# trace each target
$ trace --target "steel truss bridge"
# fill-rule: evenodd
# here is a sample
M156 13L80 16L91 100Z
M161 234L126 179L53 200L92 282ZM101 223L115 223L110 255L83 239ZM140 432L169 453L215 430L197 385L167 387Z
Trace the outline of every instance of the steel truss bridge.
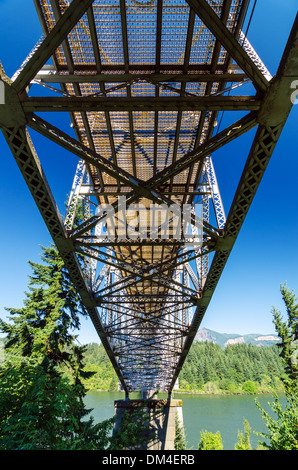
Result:
M5 93L5 103L0 106L0 123L3 134L94 325L126 393L138 390L161 390L171 392L209 303L291 109L291 84L298 75L298 16L296 18L276 75L272 77L242 31L250 0L34 0L43 32L43 36L11 79L1 70L1 84ZM62 158L75 157L77 166L65 216L60 215L30 135L32 130L56 144ZM251 146L230 208L226 217L211 156L218 150L253 129ZM169 209L172 215L166 236L162 236L163 222L158 221L153 235L143 230L152 205ZM188 234L176 222L185 204L190 208L188 224L191 229ZM232 124L219 131L217 124L224 111L230 111ZM61 130L60 118L62 112L70 113L72 129ZM130 209L130 218L123 210L123 200ZM82 215L79 222L75 218L78 207ZM199 217L195 211L196 205L202 209ZM44 114L54 117L49 123ZM46 145L39 152L47 153ZM47 167L52 163L48 154Z

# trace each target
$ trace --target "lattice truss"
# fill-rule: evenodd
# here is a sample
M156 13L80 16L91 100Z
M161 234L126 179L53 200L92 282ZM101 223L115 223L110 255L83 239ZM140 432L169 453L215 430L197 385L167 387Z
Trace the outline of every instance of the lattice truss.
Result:
M268 97L272 77L241 30L249 3L245 0L80 0L33 0L43 29L43 36L11 80L1 74L14 107L12 112L6 111L6 119L0 117L1 128L111 360L125 391L160 389L171 392L276 143L289 111L288 106L275 112ZM46 137L77 157L78 161L65 216L61 219L26 126ZM224 210L211 155L218 149L255 127L259 126L227 219ZM40 112L70 112L74 136L42 118ZM218 121L224 111L241 111L243 116L224 130L218 130ZM152 207L169 208L170 220L165 233L165 220L156 217L152 234ZM248 84L256 91L254 96L242 96L239 87ZM187 209L187 233L179 222L185 204ZM276 81L290 75L287 58ZM297 20L293 30L297 34Z

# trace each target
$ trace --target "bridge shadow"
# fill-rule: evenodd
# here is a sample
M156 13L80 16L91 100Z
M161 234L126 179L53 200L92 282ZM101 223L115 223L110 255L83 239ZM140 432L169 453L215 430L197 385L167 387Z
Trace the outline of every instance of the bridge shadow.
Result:
M120 433L123 428L130 423L138 424L137 428L139 435L133 437L133 441L137 437L138 444L128 447L127 450L175 450L176 424L177 417L182 417L182 400L173 400L170 396L166 399L162 399L154 398L134 400L119 400L115 401L115 411L116 419L114 431Z

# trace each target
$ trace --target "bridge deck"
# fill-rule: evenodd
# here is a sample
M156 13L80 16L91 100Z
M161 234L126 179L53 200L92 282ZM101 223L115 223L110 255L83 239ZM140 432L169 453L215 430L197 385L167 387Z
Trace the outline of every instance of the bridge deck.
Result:
M184 0L152 0L148 1L124 0L95 1L53 56L56 77L69 76L69 81L60 84L69 104L73 96L86 97L86 112L72 111L72 121L79 141L134 178L140 189L152 186L172 204L201 204L203 221L209 223L212 186L210 169L212 162L199 159L172 176L170 172L178 161L208 140L214 134L218 110L192 109L192 103L199 97L222 97L233 74L240 71L240 76L232 85L243 84L248 77L235 64L230 55L212 33ZM131 389L146 388L168 388L193 317L193 306L200 295L208 270L208 254L204 254L210 245L189 252L194 266L181 264L184 244L149 243L146 233L142 243L134 244L132 239L126 244L117 243L109 249L110 257L103 259L97 244L101 229L98 225L91 229L73 233L78 248L95 260L110 263L105 276L105 288L95 289L100 302L102 321ZM96 205L117 204L119 195L128 195L128 203L135 200L125 179L121 180L91 164L85 164L89 187ZM247 6L246 0L210 2L213 9L233 35L238 36ZM68 6L66 1L40 1L41 20L46 35L52 30ZM143 210L127 212L128 222L138 221L140 228L147 227L150 219L149 210L152 200L141 196L137 201L143 206ZM115 227L107 226L107 232L118 240L126 226L121 213L117 213L118 221ZM95 98L103 98L108 105L111 100L120 99L113 107L98 111L88 107ZM182 98L188 100L189 107L175 110ZM129 106L134 98L143 98L140 107ZM174 238L174 225L168 227L167 239ZM121 110L122 102L127 103L128 109ZM177 239L184 240L181 231ZM73 75L78 79L71 83ZM97 82L95 75L102 77ZM154 269L156 276L149 274ZM209 236L209 244L214 240ZM222 206L217 209L223 213Z
M241 31L249 4L249 0L94 0L34 0L44 36L6 86L13 106L0 115L0 124L7 141L96 328L126 392L143 389L171 391L205 312L269 160L291 107L289 80L297 74L297 18L278 73L274 80ZM79 158L65 218L61 219L24 123ZM211 154L255 127L256 134L231 207L226 219ZM43 119L39 113L64 112L69 112L75 137ZM152 233L152 206L171 209L168 228L163 219L155 219ZM226 129L220 130L220 118L226 110L238 117ZM186 203L191 210L187 212L188 234L184 232L179 218ZM74 220L78 207L82 213L81 221ZM129 211L124 213L124 201Z

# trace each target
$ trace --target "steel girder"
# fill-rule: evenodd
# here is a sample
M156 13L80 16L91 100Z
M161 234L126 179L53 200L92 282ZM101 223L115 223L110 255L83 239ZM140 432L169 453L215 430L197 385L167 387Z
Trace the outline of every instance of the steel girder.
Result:
M2 131L44 220L117 373L124 391L161 389L171 392L231 251L291 108L291 82L298 73L298 22L296 18L279 70L273 78L242 33L241 28L248 1L224 0L215 5L204 0L181 0L175 3L158 0L143 5L133 0L105 1L82 1L34 0L45 35L10 81L2 71L1 78L5 85L6 103L0 106L0 123ZM75 156L78 162L65 218L61 217L29 134L28 126ZM256 127L256 134L233 201L226 219L211 154ZM154 236L142 233L134 237L127 236L128 224L123 218L118 196L125 196L127 204L142 203L133 207L138 216L146 216L152 204L171 208L172 221L179 216L181 208L186 202L193 208L199 200L201 212L199 219L192 209L190 218L191 234L176 238L173 226L167 236L162 238L163 222L157 223ZM76 138L38 116L43 111L70 111ZM214 127L219 111L241 111L246 114L224 130L214 135ZM234 88L245 84L249 80L256 89L256 96L233 95ZM77 227L73 227L75 212L80 202L83 209L83 222ZM36 85L56 96L31 96ZM118 224L116 234L110 221L115 214ZM135 38L135 20L142 25ZM155 34L149 33L152 21L155 25ZM209 53L205 55L204 41L208 42ZM78 260L77 254L83 255L84 267ZM210 224L211 208L214 213L214 224ZM105 211L97 210L104 204L109 208ZM47 63L52 57L53 65Z
M61 97L33 98L25 97L22 103L24 111L28 113L33 112L45 112L66 111L70 112L93 111L123 112L128 111L220 111L224 110L231 111L259 111L261 103L256 97L236 96L221 97L217 96L212 97L206 96L201 97L193 96L186 97L118 97Z

